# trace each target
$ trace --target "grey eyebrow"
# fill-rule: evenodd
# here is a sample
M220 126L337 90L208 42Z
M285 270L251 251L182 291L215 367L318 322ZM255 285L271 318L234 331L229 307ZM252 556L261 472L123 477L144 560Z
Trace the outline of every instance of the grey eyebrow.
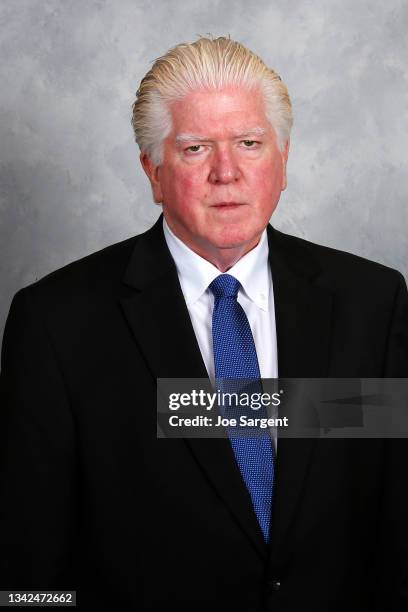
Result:
M242 134L237 135L236 137L238 138L242 138L246 136L258 135L259 136L265 135L267 133L267 129L265 128L260 127L256 127L246 131Z
M188 133L184 133L176 135L176 142L181 143L194 141L197 142L207 142L212 140L208 137L199 136L194 134ZM254 127L240 134L232 135L233 138L243 138L254 135L261 136L267 133L267 129L260 127Z
M176 141L179 142L201 141L207 141L211 139L203 137L192 134L180 134L176 136Z

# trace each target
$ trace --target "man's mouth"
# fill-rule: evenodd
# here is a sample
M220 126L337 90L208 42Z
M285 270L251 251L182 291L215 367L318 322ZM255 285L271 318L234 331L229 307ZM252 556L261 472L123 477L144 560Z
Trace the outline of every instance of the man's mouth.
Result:
M220 202L213 205L211 206L219 209L223 209L227 210L230 209L234 209L244 205L245 204L237 202L231 201L229 202Z

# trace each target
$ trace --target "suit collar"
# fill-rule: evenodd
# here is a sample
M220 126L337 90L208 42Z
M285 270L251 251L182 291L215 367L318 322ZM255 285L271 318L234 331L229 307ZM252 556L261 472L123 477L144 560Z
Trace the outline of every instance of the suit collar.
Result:
M175 269L174 263L167 247L163 234L162 223L163 216L162 214L151 228L137 237L135 246L132 253L122 279L124 284L139 290L142 290L156 283L160 278L166 274L171 274Z
M302 378L327 377L330 360L330 342L332 319L333 297L331 291L324 286L323 275L319 264L313 255L308 242L283 234L268 225L269 257L271 267L274 292L278 356L278 370L280 378L297 377Z
M120 301L126 318L140 350L154 378L205 378L207 374L180 286L175 266L164 239L162 225L162 215L152 228L138 238L123 278L125 284L136 290Z

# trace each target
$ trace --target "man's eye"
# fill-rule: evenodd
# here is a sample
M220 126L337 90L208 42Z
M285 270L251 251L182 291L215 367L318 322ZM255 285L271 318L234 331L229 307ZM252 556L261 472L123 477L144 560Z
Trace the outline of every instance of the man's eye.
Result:
M186 150L190 152L196 153L197 151L198 153L202 146L203 145L191 145L193 146L189 146Z
M249 148L253 147L256 143L256 141L252 140L243 140L245 141L241 141L244 143L245 147Z

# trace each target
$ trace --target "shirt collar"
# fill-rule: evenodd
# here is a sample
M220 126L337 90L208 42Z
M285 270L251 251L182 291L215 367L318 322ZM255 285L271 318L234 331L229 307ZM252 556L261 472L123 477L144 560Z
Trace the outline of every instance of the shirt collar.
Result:
M221 272L212 264L187 247L171 230L163 216L163 229L167 245L175 262L182 290L188 306L194 304L203 294L207 290L209 285ZM271 280L268 262L268 246L267 233L265 229L257 246L241 258L227 273L237 278L246 294L262 311L269 311L269 292Z

